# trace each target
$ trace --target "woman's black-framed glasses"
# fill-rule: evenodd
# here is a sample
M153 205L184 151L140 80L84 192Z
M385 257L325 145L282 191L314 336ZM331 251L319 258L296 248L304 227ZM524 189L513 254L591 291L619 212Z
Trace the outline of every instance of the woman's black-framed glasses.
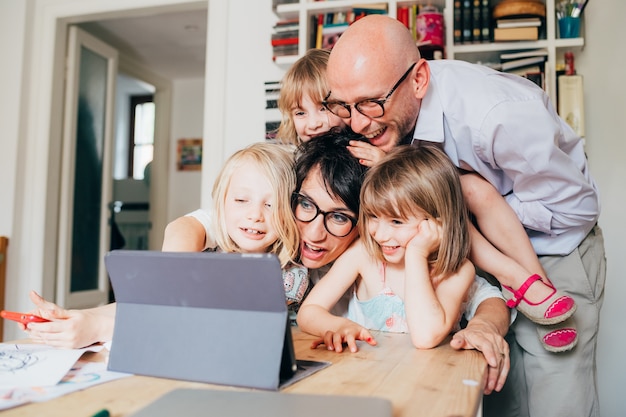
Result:
M414 62L391 89L387 95L382 99L368 99L362 100L356 103L350 104L338 101L327 101L331 94L331 92L325 97L322 103L327 110L341 118L346 119L351 117L351 108L353 107L360 113L367 117L374 118L378 118L383 116L385 111L384 106L391 96L408 76L417 63L418 62Z
M323 223L326 230L332 235L336 237L345 237L353 230L357 223L357 219L353 217L343 213L335 211L326 212L321 210L312 200L298 193L292 193L292 206L295 217L299 222L310 223L321 214L323 217Z

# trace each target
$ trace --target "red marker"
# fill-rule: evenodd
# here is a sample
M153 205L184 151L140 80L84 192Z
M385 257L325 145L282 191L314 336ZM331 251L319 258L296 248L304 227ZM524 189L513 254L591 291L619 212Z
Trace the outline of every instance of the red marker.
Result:
M19 322L23 324L27 324L33 322L46 322L51 321L42 317L31 314L15 312L6 311L2 310L0 313L0 317L11 320Z

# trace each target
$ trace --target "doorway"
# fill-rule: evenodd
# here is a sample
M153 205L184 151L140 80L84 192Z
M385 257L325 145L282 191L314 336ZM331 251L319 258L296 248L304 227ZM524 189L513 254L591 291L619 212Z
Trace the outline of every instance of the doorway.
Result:
M206 90L213 91L206 99L208 116L213 136L223 137L226 121L221 111L225 99L227 43L231 2L212 0L144 0L139 4L125 0L91 0L87 2L78 2L71 0L52 0L32 3L26 9L24 71L22 75L22 100L20 105L19 142L13 227L15 237L12 241L12 261L7 264L7 298L17 311L33 309L28 294L33 288L48 300L57 302L58 227L62 136L64 70L68 25L121 17L145 16L184 11L199 11L207 20L207 35L200 46L211 52L211 59L207 59L207 69L213 75L207 78ZM168 220L168 154L170 137L163 133L164 140L155 138L156 154L152 170L152 182L165 184L151 193L152 229L163 230ZM152 81L157 88L155 100L162 100L162 117L156 116L162 132L170 132L165 118L170 117L172 93L170 82L162 87ZM202 176L212 183L214 167L221 161L224 149L220 141L214 145L214 157L209 158L209 170L204 170ZM124 54L120 55L120 68L127 66L134 72L124 71L132 75L143 73L168 81L135 62L126 62ZM18 327L4 329L7 340L21 337ZM163 236L158 236L149 246L158 249ZM159 160L159 153L165 156L164 160Z
M100 240L99 253L86 259L81 253L72 250L70 260L64 247L82 248L86 246L76 243L72 234L59 234L58 249L61 256L57 258L56 295L55 300L66 308L81 308L101 304L112 299L111 292L101 286L109 284L103 264L103 253L113 249L159 249L162 238L160 233L155 239L150 232L153 226L161 231L166 223L168 188L168 135L170 119L172 80L152 71L161 69L157 63L148 69L141 52L128 47L136 43L150 43L132 38L139 33L149 37L151 32L146 27L163 35L164 21L175 26L183 19L193 16L194 21L200 20L205 29L194 37L202 41L197 48L202 51L201 68L203 77L206 36L206 8L203 13L185 11L162 13L85 22L77 25L91 36L110 45L119 51L119 72L116 85L126 87L124 92L118 88L115 122L115 144L107 145L115 149L115 167L123 166L124 174L102 179L109 181L108 192L103 183L102 197L99 201L100 210L106 210L108 217L105 228L100 233L108 238ZM154 131L150 153L149 175L144 178L144 171L147 165L146 154L129 142L130 122L121 112L129 113L130 105L127 100L148 95L154 107L152 127ZM75 270L66 266L75 264L89 265L81 280L97 282L97 294L108 294L107 298L94 298L94 286L75 285ZM192 66L178 57L176 68L163 69L162 71L172 77L176 77L176 71L183 70ZM73 220L74 231L86 217L84 213L76 213ZM198 32L197 25L191 24L182 27L184 31ZM172 52L152 52L153 56L166 57ZM134 175L132 167L140 164L141 175ZM84 199L75 192L74 206ZM134 152L141 157L137 160L128 158ZM60 219L67 215L61 205ZM134 92L127 88L130 84L134 84ZM111 176L111 169L102 170ZM119 173L121 168L114 168L114 172ZM59 227L63 230L63 221ZM67 186L62 182L61 187Z

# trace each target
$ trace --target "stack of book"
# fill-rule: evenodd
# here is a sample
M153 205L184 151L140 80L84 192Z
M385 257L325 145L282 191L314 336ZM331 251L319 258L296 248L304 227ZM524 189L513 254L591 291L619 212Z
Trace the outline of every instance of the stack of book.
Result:
M453 35L455 44L468 43L484 43L491 42L492 38L492 25L490 0L454 0L453 7Z
M320 14L313 16L315 31L314 29L313 46L316 48L332 49L332 48L343 32L348 27L350 23L354 21L354 14L350 11L348 12L340 12Z
M299 19L292 19L290 20L282 20L276 23L274 27L274 32L271 37L271 44L273 48L273 60L280 56L298 55L299 33Z
M347 22L343 22L340 23L323 24L321 28L321 48L326 49L332 49L335 44L339 38L347 28L350 24ZM317 48L317 42L316 45Z
M387 15L387 2L381 3L376 3L354 4L352 10L354 16L354 20L357 20L367 15L374 14L380 14Z
M342 34L351 23L369 14L387 14L387 3L369 3L367 4L354 4L351 10L325 13L313 16L313 27L315 27L312 44L316 48L331 49Z
M545 89L545 65L548 53L547 49L537 49L508 53L502 53L500 56L500 65L498 69L504 72L516 74L529 79L543 89Z
M415 24L417 15L419 12L417 3L412 5L404 6L398 6L397 11L397 19L402 23L410 30L412 34L414 39L417 39L416 26Z
M281 114L278 108L278 100L280 93L280 81L265 81L265 96L266 100L265 117L265 138L268 140L275 139L277 131L281 121Z
M494 41L534 41L539 39L540 30L543 24L542 18L537 16L533 17L509 17L497 19L494 29Z

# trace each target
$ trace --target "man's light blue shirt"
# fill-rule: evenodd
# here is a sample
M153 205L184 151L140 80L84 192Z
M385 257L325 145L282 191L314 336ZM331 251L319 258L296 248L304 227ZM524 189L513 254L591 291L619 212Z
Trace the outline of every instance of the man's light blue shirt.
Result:
M430 83L422 103L413 137L418 140L442 143L445 151L457 167L478 173L495 186L513 209L523 224L538 255L566 255L576 248L596 223L600 210L598 190L589 172L582 139L559 117L545 92L530 81L519 76L494 71L486 67L453 60L428 61L431 72Z

